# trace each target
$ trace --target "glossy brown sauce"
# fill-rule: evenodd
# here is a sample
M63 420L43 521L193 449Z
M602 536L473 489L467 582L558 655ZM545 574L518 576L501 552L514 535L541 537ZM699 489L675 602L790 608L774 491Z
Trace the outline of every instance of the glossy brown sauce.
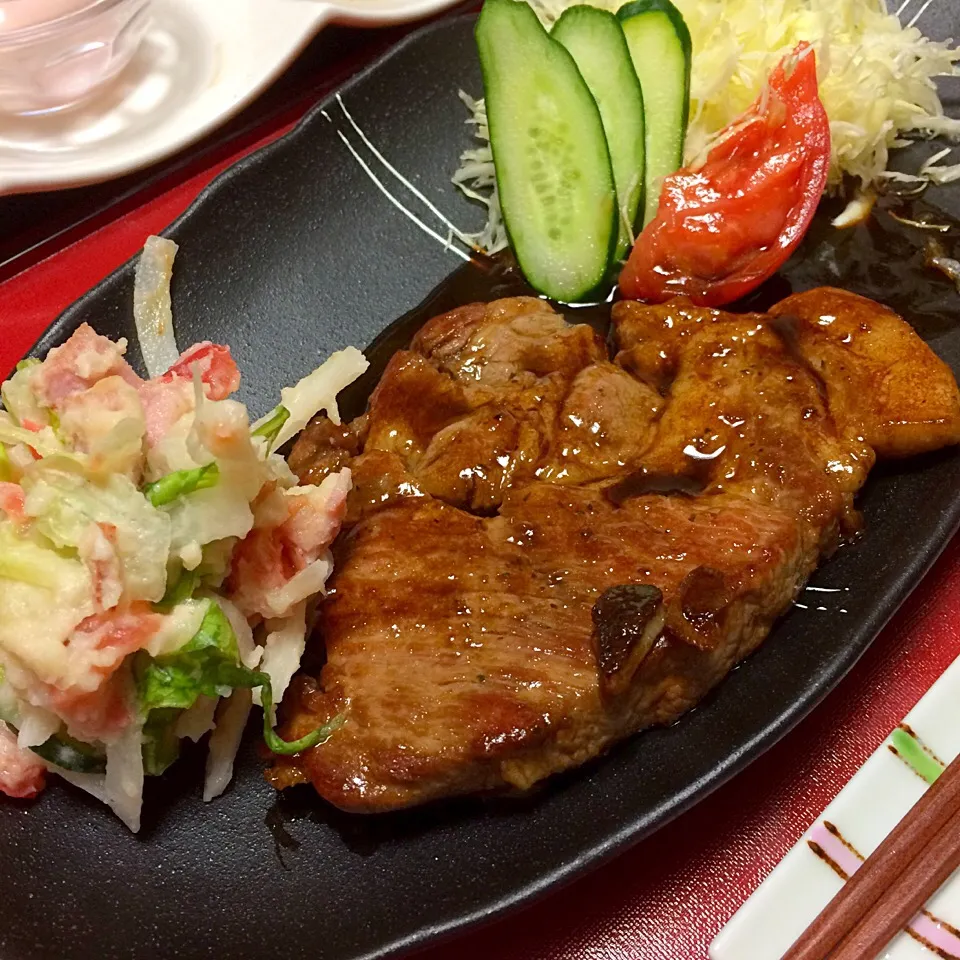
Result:
M807 371L816 386L821 399L827 400L827 390L826 385L820 373L799 347L798 318L787 315L774 316L767 324L778 336L792 358Z
M736 311L762 311L795 292L820 286L838 286L891 307L907 319L922 337L929 339L960 323L960 297L953 282L927 264L927 243L936 238L950 256L960 255L960 222L923 200L891 196L880 198L871 216L863 224L844 230L835 229L830 222L843 208L843 201L824 200L802 245L782 270L747 298L729 308ZM426 299L383 331L365 351L370 363L369 371L343 394L341 409L348 419L360 414L392 354L408 346L416 332L432 318L468 303L508 297L537 295L522 277L511 255L507 252L491 257L477 255L445 279ZM552 305L571 322L586 323L607 337L610 326L610 302L587 306ZM942 225L946 230L919 229L903 220Z
M586 487L589 495L580 500L553 496L554 485L532 483L529 473L518 481L530 484L531 498L523 503L523 511L504 515L512 522L509 553L521 571L530 570L543 584L544 610L552 610L558 603L579 602L600 593L592 609L594 651L603 674L602 681L613 691L622 675L628 683L637 655L645 655L670 613L669 635L701 649L712 649L724 640L723 614L745 582L714 569L708 549L687 559L696 544L696 524L701 530L715 523L714 504L684 503L683 497L696 497L704 488L695 470L682 463L681 453L703 467L709 480L705 462L713 463L745 420L737 415L742 404L744 417L755 409L766 415L763 405L750 403L755 391L741 404L739 394L720 410L731 415L725 418L700 413L707 406L713 407L713 395L693 389L683 394L680 381L670 399L687 419L672 425L678 441L660 459L650 458L650 470L633 470L631 465L640 462L629 447L618 448L617 424L624 423L638 433L640 420L657 415L662 397L647 384L649 393L615 408L605 438L598 428L595 435L617 452L619 468L604 476L615 480L604 495L616 505L647 492L675 495L651 498L651 509L662 508L662 523L638 526L650 540L622 535L631 512L628 508L618 515L600 500L592 475L577 476L578 461L564 449L556 463L575 474L569 479L569 488ZM419 464L414 453L410 474L399 468L392 475L379 469L377 455L398 457L389 445L378 447L379 440L400 436L399 444L436 436L448 413L447 397L442 387L429 388L437 379L424 381L418 372L430 358L431 335L440 339L448 328L442 322L421 334L421 354L397 363L383 381L370 414L364 420L368 445L354 466L357 488L365 491L371 472L378 483L372 503L382 510L383 501L394 495L407 496L400 487L409 486L413 475L432 498L459 508L444 514L397 510L383 511L378 518L376 549L391 543L392 549L373 555L361 552L359 536L352 545L351 566L338 563L337 600L323 610L332 652L343 663L354 655L364 657L363 635L353 649L336 646L357 629L376 633L381 615L398 637L397 655L403 655L408 638L434 624L437 648L477 657L477 682L485 682L492 671L486 669L483 619L488 600L496 598L492 606L531 596L525 581L519 573L514 581L497 579L510 576L476 529L484 527L465 514L489 515L497 512L498 502L470 479L477 475L487 484L494 465L510 459L520 442L509 436L501 442L498 432L509 419L495 403L473 410L466 404L449 403L449 410L466 422L465 407L471 418L460 436L468 439L479 436L491 442L460 446L444 461L445 448L439 447ZM835 231L828 222L835 211L825 207L801 253L781 273L739 308L747 310L762 309L795 291L822 285L841 286L891 303L928 336L956 321L960 300L952 282L927 267L925 246L932 232L896 221L886 205L868 222L846 232ZM380 381L386 365L432 318L469 303L532 293L508 258L478 258L449 277L422 304L385 330L367 350L372 369L340 403L345 417L360 415L371 389ZM765 327L758 317L735 318L710 330L716 333L718 351L709 355L721 359L707 367L710 371L729 365L735 370L765 369L763 387L770 391L770 411L802 409L797 404L816 401L816 388L802 377L795 378L796 366L785 353L800 356L794 319L788 315L779 320L774 331L788 348L784 350L770 333L763 333L764 347L736 349L728 362L725 338L736 340L731 331L751 336ZM610 394L620 398L642 388L626 371L599 359L603 347L582 328L568 328L556 317L537 312L540 322L530 336L536 347L562 372L567 354L592 360L578 371L613 378ZM832 482L825 479L823 468L805 468L810 458L804 456L783 486L796 489L798 509L809 513L812 523L827 528L841 508ZM566 416L578 433L554 417L548 422L560 432L549 451L586 446L591 438L583 435L583 423L591 434L588 413L596 418L597 427L604 418L603 404L591 408L589 399L602 395L595 380L589 380L582 397L571 389L562 395L574 401L563 410L581 413L577 403L584 403L584 417ZM768 433L743 431L743 455L751 458L743 483L781 476L776 469L791 457L781 455L785 446L767 440ZM407 571L414 560L424 563L425 577L404 576L413 589L396 589L396 607L382 615L376 589L354 607L344 608L342 599L364 594L357 586L372 582L363 571L370 562L391 584L400 582L399 570ZM584 322L600 332L609 334L610 304L587 307L557 307L564 317L573 323ZM618 558L601 551L604 543L598 539L598 555L581 545L606 529L616 532L636 553ZM525 389L508 370L500 383L495 366L489 381L507 392ZM655 341L656 329L638 324L632 340L642 346ZM394 609L416 612L417 622L402 628L391 620ZM411 715L429 719L429 710L420 710L421 692L410 688ZM789 518L783 518L783 526L761 527L756 541L762 545L766 530L778 535L791 530ZM527 728L509 712L500 723L509 735ZM406 539L412 532L427 539L421 556L410 550ZM523 686L528 662L524 658L511 665L515 682ZM513 607L507 606L504 619L522 623L525 609L518 601ZM348 780L366 790L372 781L366 767ZM398 742L405 751L421 734L410 727ZM529 389L537 394L523 409L545 402L538 394L547 394L538 381ZM504 471L503 484L497 476L488 485L497 489L513 483L513 472ZM846 450L828 441L823 448L826 456L845 456ZM953 223L936 235L945 245L957 235ZM725 478L732 477L740 452L723 465ZM689 562L672 580L664 571L668 565ZM562 340L564 349L552 354L546 349L552 338ZM387 672L381 689L395 691L394 675ZM891 262L875 263L881 241ZM421 592L420 584L437 577L438 588ZM808 430L794 421L785 424L800 437ZM776 553L783 538L770 536L771 555ZM466 311L468 318L486 317L487 310ZM460 374L468 367L459 353L455 357ZM461 601L464 595L475 596L480 603L467 605ZM536 539L550 533L555 538L538 547ZM912 219L923 214L914 203L908 213ZM625 344L632 342L625 323L621 328ZM434 599L426 604L423 597L450 598L449 605ZM466 488L455 486L466 477L471 481ZM798 316L805 316L802 305L794 303ZM701 380L709 389L721 381ZM664 606L662 589L668 591L669 602ZM561 393L566 381L562 373L558 389ZM615 517L607 528L601 526L609 516ZM589 341L589 348L578 344L578 339ZM713 422L720 419L726 431ZM639 572L645 562L651 569ZM809 431L817 438L815 424ZM604 568L591 569L600 561ZM625 315L633 309L624 304ZM891 273L900 278L890 282ZM821 293L817 297L840 295ZM633 582L642 576L647 582ZM393 483L396 494L387 488ZM765 363L771 355L775 362ZM615 568L614 559L623 566Z
M960 323L960 297L954 284L943 274L927 265L927 246L933 238L941 242L950 256L960 254L960 222L927 201L890 195L879 199L870 218L850 229L835 229L830 221L842 211L844 202L829 198L822 203L802 244L780 272L732 309L764 311L791 293L820 286L840 287L887 305L906 318L924 339L930 339ZM903 221L925 222L945 227L944 231L918 228Z
M378 382L389 360L397 351L408 347L414 336L429 320L469 303L494 301L501 298L538 295L522 276L511 253L506 251L492 257L476 254L437 286L423 302L388 326L364 351L370 363L370 368L341 395L340 410L346 420L364 413L367 399ZM572 323L586 323L606 337L610 326L610 302L578 307L551 302L552 306Z
M608 500L617 506L632 498L652 493L673 494L688 496L696 496L702 493L705 485L703 481L687 476L650 472L643 469L630 474L604 491Z

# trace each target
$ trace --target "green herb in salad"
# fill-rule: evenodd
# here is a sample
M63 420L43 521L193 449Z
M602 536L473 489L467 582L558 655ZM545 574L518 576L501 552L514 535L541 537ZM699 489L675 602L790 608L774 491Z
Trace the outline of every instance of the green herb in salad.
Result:
M48 762L58 767L71 772L86 774L103 774L106 769L106 758L104 753L93 746L70 737L64 731L52 736L42 744L31 747L32 752Z
M344 725L346 718L343 714L339 714L320 727L294 741L285 741L275 732L275 706L273 702L272 687L269 677L263 673L259 673L261 688L261 700L263 707L263 734L266 745L274 753L280 755L293 755L320 745L326 742L334 732Z
M13 467L11 462L5 445L0 441L0 482L10 482L14 479Z
M240 659L236 636L229 621L218 604L211 601L197 632L190 641L174 653L154 658L141 653L136 671L139 700L142 712L147 716L145 734L151 731L151 750L159 749L161 758L167 756L163 751L164 733L176 719L169 711L179 712L193 706L202 694L214 698L226 695L236 689L260 688L264 715L264 738L268 747L277 754L295 754L322 743L342 724L344 718L337 718L293 742L284 741L274 730L274 707L271 681L268 674L245 667Z
M171 503L181 497L202 489L214 487L219 482L219 468L215 461L198 468L175 471L145 486L142 492L154 507L160 507Z
M176 733L176 723L183 711L173 708L159 708L151 711L143 727L143 739L142 748L144 773L149 776L159 776L178 759L180 751L180 740Z
M168 585L165 594L161 600L152 605L155 610L162 613L169 613L179 604L192 598L201 583L200 573L196 570L181 569L175 577Z
M271 445L275 439L290 416L290 412L284 405L280 404L275 407L252 432L251 436L264 438Z

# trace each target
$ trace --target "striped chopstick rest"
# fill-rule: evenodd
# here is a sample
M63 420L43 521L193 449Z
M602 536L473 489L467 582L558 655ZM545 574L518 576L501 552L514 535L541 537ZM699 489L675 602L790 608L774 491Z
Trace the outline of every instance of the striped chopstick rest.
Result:
M960 753L960 659L951 665L904 720L879 747L730 920L710 946L710 960L780 960L785 956L817 956L812 950L818 917L848 882L861 889L869 882L865 862L882 848L887 837L901 826L911 809L935 790L939 794L951 787L944 771ZM913 905L918 890L899 892L899 900L881 901L889 886L880 882L880 892L864 910L881 905L888 915L908 911L899 924L900 931L884 949L862 955L890 960L960 960L960 870L934 894ZM943 849L931 855L939 864L928 861L926 866L946 870L950 863L952 835L960 836L960 829L951 829L943 838ZM872 922L873 934L884 926L877 915ZM927 837L936 835L935 824L927 823ZM897 873L906 868L907 862L898 858Z
M960 864L960 761L959 757L952 762L869 858L859 866L833 899L784 956L782 960L858 960L875 957L906 924ZM931 774L930 765L914 754L913 764ZM901 738L901 749L907 748Z

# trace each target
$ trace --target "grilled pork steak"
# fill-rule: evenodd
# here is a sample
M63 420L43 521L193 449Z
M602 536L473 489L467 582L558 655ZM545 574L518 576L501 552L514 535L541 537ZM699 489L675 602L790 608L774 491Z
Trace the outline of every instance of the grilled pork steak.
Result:
M521 298L468 306L433 320L390 362L362 418L342 428L318 420L300 437L290 461L304 482L319 482L328 471L350 464L355 482L331 588L318 617L328 660L318 677L300 677L285 702L285 736L297 737L340 712L348 719L326 744L295 758L278 758L269 776L278 787L310 780L322 796L347 811L383 811L454 794L507 786L522 788L595 756L615 741L646 726L674 721L762 641L817 564L859 521L852 501L877 456L909 455L960 441L960 399L952 373L898 316L870 301L838 290L823 289L791 297L767 315L735 315L676 302L654 307L624 302L613 307L615 357L589 327L568 324L541 301Z

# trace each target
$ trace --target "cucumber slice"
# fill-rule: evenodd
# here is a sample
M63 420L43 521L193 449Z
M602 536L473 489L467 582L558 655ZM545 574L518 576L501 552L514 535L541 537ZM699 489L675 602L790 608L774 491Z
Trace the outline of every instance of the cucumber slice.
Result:
M622 264L632 243L644 186L645 157L644 104L641 86L634 69L623 31L615 14L585 5L567 8L553 27L552 36L569 50L598 105L610 154L618 203L618 233L614 255L615 263Z
M643 91L646 128L646 159L644 224L649 223L656 214L664 177L676 172L682 165L684 143L689 114L691 57L692 47L689 31L681 14L669 0L634 0L621 8L617 14L624 32L636 72Z
M500 201L507 233L521 270L534 288L555 300L570 302L584 299L604 282L617 233L616 198L611 163L599 110L571 55L562 45L551 39L528 4L513 0L486 0L475 29L485 90L487 114Z

